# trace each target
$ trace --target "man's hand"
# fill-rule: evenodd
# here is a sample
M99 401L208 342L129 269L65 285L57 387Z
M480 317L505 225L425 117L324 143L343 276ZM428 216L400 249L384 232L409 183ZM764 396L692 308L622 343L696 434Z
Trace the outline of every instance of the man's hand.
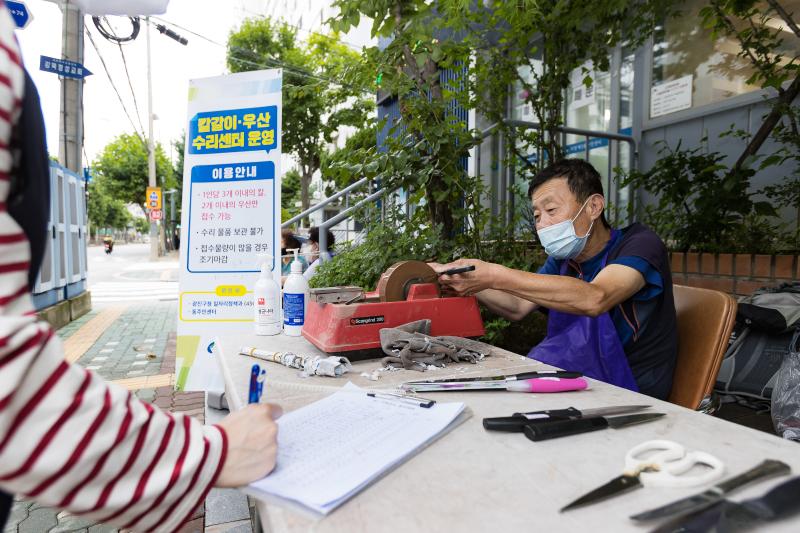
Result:
M450 263L443 265L436 263L428 263L438 274L453 268L468 266L475 266L475 271L452 275L443 275L439 276L439 282L445 290L449 290L461 296L467 296L475 294L481 291L492 287L494 279L496 265L475 259L460 259Z
M228 438L228 449L225 463L216 483L217 487L239 487L264 477L272 471L275 465L277 450L277 424L273 421L281 416L282 412L280 406L269 404L253 404L228 415L219 424L224 430Z

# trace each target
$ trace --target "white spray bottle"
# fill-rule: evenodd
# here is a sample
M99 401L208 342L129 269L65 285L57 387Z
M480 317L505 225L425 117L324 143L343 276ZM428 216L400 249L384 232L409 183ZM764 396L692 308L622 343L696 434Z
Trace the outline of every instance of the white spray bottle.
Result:
M269 254L258 254L261 265L261 272L254 288L254 311L255 335L278 335L281 331L280 298L280 286L274 279L271 272L267 266L267 259L274 257Z
M290 274L284 283L283 292L283 322L285 334L289 336L300 336L305 320L307 305L309 294L309 286L308 282L302 274L303 268L298 256L299 249L289 249L288 251L293 252L295 257L290 268Z

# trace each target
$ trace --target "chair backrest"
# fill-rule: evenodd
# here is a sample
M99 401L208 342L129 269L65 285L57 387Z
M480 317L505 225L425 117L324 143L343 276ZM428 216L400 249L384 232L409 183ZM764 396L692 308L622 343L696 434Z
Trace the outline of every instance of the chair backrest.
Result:
M674 298L677 316L677 324L679 339L678 354L669 401L691 409L697 409L705 396L711 394L734 324L737 306L735 299L726 293L711 290L678 285L674 285Z

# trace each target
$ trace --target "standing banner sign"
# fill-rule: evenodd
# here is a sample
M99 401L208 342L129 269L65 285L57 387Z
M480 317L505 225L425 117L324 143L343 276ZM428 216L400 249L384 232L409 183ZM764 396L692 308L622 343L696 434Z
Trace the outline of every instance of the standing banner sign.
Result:
M280 282L280 267L272 256L279 255L280 221L281 99L282 73L279 69L234 74L190 81L187 131L183 182L176 371L176 388L180 390L198 390L219 389L222 383L213 348L213 340L217 335L252 333L254 326L253 288L260 271L260 261L266 259L276 281Z

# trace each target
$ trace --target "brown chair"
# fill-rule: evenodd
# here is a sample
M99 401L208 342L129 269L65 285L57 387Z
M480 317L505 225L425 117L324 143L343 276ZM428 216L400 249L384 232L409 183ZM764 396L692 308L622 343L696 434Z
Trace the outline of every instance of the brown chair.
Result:
M677 326L679 338L678 354L669 402L691 409L699 409L705 398L710 397L734 324L737 306L736 300L728 294L717 291L678 285L674 285L674 297L677 316Z

